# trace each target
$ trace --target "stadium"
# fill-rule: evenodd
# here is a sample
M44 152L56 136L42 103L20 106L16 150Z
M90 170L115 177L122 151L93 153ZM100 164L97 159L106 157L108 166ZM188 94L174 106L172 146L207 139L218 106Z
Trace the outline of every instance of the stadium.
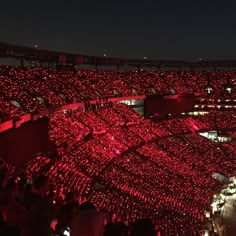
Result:
M36 176L46 175L50 184L48 198L57 208L64 204L64 200L69 193L75 195L79 203L89 201L103 214L107 221L124 225L126 230L138 219L149 219L153 225L155 234L149 235L165 235L169 236L184 235L190 236L199 235L235 235L235 227L229 216L228 204L233 210L236 192L236 183L233 178L236 174L236 61L161 61L145 59L141 60L90 56L57 52L0 43L0 55L2 63L0 67L0 142L1 173L7 173L8 178L16 183L31 183ZM14 221L9 220L11 226L20 226ZM60 235L51 225L53 235ZM1 174L1 185L4 182Z

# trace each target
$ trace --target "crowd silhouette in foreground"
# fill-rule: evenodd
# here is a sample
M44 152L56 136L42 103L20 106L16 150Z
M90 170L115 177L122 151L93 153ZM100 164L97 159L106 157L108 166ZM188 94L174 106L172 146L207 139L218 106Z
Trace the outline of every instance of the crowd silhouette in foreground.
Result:
M79 236L124 236L128 235L137 236L151 236L160 235L155 230L154 226L149 219L139 219L131 225L124 224L117 219L114 215L109 219L101 212L100 213L91 202L87 201L80 203L75 194L69 193L65 196L59 196L56 203L52 197L54 193L50 193L50 187L48 179L49 178L44 175L37 176L32 179L32 183L26 180L9 178L7 170L1 170L0 175L0 235L7 236L47 236L56 235L60 236L64 235Z

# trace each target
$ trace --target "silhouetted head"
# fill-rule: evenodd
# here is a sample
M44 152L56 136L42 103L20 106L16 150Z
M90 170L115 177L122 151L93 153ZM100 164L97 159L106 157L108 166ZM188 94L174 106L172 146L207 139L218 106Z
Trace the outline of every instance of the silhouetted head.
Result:
M128 232L128 230L127 226L126 226L122 223L108 223L106 226L106 227L105 231L104 236L126 236Z
M0 189L3 189L7 183L8 179L8 173L7 169L2 169L0 172Z
M150 220L148 219L139 219L135 221L132 226L132 234L130 235L135 236L155 236L155 230L154 226Z
M96 210L96 208L92 202L87 201L85 202L84 202L80 205L79 210L80 212L88 210Z
M49 189L49 181L47 176L43 175L40 175L36 177L33 180L33 190L34 190L39 193L43 195L45 195Z
M71 229L71 236L103 236L104 229L103 218L102 214L99 212L93 209L89 210L85 210L81 212L74 218Z

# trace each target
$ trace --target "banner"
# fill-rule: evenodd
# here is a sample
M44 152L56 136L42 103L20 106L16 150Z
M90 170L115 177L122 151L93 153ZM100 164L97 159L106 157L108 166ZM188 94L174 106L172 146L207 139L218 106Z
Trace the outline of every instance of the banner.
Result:
M81 56L80 56L76 58L76 64L79 65L84 63L84 58Z
M12 128L13 128L13 121L11 120L4 122L0 124L0 133Z
M67 59L66 55L63 55L63 54L59 56L59 62L62 63L66 63Z

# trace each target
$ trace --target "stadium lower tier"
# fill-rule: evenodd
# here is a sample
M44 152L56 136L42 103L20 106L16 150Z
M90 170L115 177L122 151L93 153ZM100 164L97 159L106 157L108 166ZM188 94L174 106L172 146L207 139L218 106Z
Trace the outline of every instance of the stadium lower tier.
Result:
M44 174L49 177L51 184L51 190L55 196L55 202L62 193L75 192L80 199L92 201L99 210L109 215L115 213L121 221L130 223L140 218L150 218L155 225L157 230L163 235L173 236L180 235L202 235L206 221L204 217L205 211L209 211L213 196L222 186L211 176L215 173L221 173L227 176L235 175L236 155L235 142L223 144L213 142L199 135L197 131L213 127L211 119L205 120L201 118L185 117L156 122L152 122L141 117L129 107L123 104L115 104L112 108L105 108L95 111L89 111L85 113L79 110L75 110L68 114L56 113L50 117L49 130L50 140L55 143L58 155L54 158L50 159L44 155L39 156L31 160L21 168L17 169L3 162L1 168L8 168L11 176L29 179L33 175ZM230 128L235 127L235 121L231 119L233 115L232 113L224 113L224 117L230 117L228 123L222 122L224 128Z

